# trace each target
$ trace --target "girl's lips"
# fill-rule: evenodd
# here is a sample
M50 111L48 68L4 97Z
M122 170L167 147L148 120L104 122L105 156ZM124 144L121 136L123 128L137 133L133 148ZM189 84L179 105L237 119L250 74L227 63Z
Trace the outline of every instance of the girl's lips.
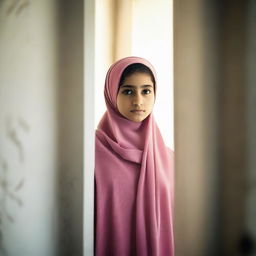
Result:
M141 114L145 112L145 110L131 110L131 112L137 114Z

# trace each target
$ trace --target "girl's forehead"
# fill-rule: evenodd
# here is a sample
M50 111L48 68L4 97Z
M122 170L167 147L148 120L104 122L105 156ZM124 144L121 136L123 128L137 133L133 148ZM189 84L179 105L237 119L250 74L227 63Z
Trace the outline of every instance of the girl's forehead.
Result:
M153 88L153 84L148 84L136 85L124 84L119 87L121 88L126 88L139 89L142 88L140 89L149 88Z
M147 83L148 84L153 84L153 83L152 79L150 75L145 73L134 73L125 77L122 84L128 83L132 83L136 85L139 84Z

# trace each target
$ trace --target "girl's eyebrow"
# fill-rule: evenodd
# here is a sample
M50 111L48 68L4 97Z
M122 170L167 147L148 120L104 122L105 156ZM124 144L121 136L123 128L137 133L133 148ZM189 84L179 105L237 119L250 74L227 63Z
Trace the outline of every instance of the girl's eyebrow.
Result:
M120 87L124 87L133 88L138 86L128 85L123 85ZM141 85L140 88L150 87L154 88L153 87L152 85Z

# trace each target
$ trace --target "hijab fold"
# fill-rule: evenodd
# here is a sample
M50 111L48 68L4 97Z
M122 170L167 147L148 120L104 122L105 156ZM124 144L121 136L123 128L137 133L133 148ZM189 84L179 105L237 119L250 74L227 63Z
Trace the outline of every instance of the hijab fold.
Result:
M143 58L133 56L124 58L114 63L109 69L106 76L104 93L107 109L97 127L95 139L95 212L95 256L109 255L126 256L130 255L147 256L174 256L173 219L174 181L174 152L165 145L159 129L155 121L152 113L141 122L134 122L123 117L119 112L116 104L119 82L123 71L129 64L141 63L147 66L152 72L156 82L156 73L152 64ZM155 96L157 89L157 84L155 84Z

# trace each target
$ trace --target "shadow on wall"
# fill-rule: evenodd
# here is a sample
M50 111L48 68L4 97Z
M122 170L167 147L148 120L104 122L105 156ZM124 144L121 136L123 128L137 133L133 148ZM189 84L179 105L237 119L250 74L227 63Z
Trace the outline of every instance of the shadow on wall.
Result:
M18 207L23 207L23 202L20 193L25 184L25 175L20 174L18 179L14 182L12 178L10 178L10 174L14 172L13 170L14 166L15 159L17 159L19 163L15 163L16 166L23 166L25 163L25 152L23 147L23 143L21 137L26 136L30 132L30 128L26 121L21 117L7 116L4 121L5 131L4 129L3 139L5 139L7 144L12 146L15 148L16 154L14 155L9 155L8 159L3 155L0 154L0 255L9 255L3 243L4 239L3 225L7 220L9 224L15 224L15 219L12 214L8 209L7 206L10 202L14 203ZM0 6L3 10L4 18L8 18L12 15L19 16L30 4L29 0L10 1L1 1ZM19 170L15 170L18 172Z
M66 0L59 3L58 10L58 29L59 33L57 37L58 60L59 77L58 94L58 132L59 136L58 145L58 161L59 165L58 178L59 223L59 255L65 256L76 255L78 256L83 255L83 165L83 47L83 1L70 1Z
M7 16L13 15L18 16L30 5L30 1L28 0L8 0L10 1L6 0L2 0L0 4L0 8L5 8L6 17Z
M5 137L9 144L13 146L16 150L16 154L12 156L9 155L7 159L4 156L0 155L0 251L1 255L8 255L3 243L4 235L2 228L3 223L7 220L11 224L15 224L15 219L12 215L12 213L8 211L7 204L13 202L16 206L21 207L23 206L23 201L19 192L20 192L23 187L25 183L25 174L18 175L18 180L14 183L10 177L10 171L13 172L13 166L16 158L18 161L18 166L21 166L25 164L25 152L23 146L23 142L20 137L25 134L26 135L29 133L30 129L29 125L20 117L16 119L10 116L5 120ZM19 169L15 171L20 171ZM7 160L12 159L11 161Z

